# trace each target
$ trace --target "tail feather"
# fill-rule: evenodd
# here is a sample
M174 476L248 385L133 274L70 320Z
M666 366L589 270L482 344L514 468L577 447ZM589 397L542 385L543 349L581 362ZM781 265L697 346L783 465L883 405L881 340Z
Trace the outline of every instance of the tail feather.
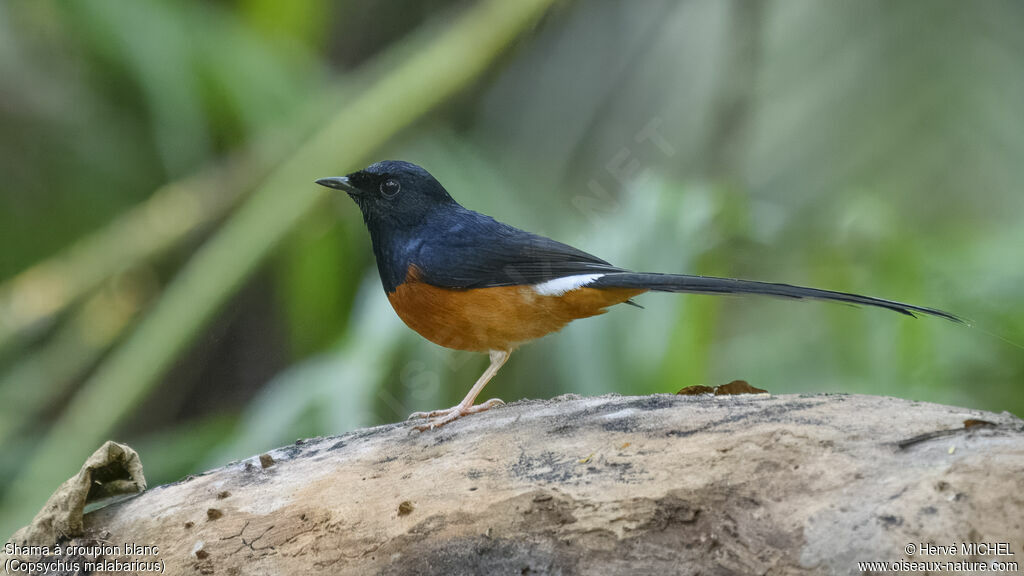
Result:
M679 292L703 294L756 294L801 299L827 300L885 308L915 318L917 313L935 316L966 325L966 321L945 311L856 294L774 283L714 277L652 273L607 273L588 286L597 288L604 287L613 288L634 288L665 292Z

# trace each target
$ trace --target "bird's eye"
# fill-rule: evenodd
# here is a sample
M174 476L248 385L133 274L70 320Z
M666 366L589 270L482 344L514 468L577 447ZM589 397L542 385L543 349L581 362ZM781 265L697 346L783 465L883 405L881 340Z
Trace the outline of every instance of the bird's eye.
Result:
M383 196L387 198L394 198L400 191L401 187L399 182L396 179L390 178L381 183L380 187L380 191Z

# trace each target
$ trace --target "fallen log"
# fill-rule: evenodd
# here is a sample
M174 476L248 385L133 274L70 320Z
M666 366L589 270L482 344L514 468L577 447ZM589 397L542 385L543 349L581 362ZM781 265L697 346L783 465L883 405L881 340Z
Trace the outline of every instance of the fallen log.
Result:
M122 554L122 559L158 560L167 574L852 574L865 572L862 562L978 562L1024 562L1024 422L1012 415L876 396L760 394L736 396L561 397L548 401L523 401L460 420L440 429L417 434L404 422L301 442L164 486L84 515L84 533L76 541L152 547L144 554Z

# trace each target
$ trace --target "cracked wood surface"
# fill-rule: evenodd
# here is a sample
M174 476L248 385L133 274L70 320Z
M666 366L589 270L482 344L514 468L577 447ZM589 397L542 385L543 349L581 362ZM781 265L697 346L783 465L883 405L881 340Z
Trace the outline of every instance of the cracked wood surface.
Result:
M165 486L84 516L88 537L156 545L169 574L606 574L857 573L856 561L902 559L907 543L992 541L1011 543L1017 559L1024 560L1024 495L1024 422L1011 415L873 396L652 396L561 397L550 401L524 401L466 418L432 432L414 433L406 422L305 441Z

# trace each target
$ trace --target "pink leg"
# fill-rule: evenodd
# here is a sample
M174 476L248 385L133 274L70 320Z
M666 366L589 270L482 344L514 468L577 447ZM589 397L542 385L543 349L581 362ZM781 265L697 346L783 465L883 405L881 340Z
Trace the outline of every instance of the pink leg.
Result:
M487 369L480 377L466 396L459 404L451 408L429 412L417 412L410 415L408 419L425 418L429 419L427 423L415 426L415 430L424 431L439 427L467 415L487 410L495 406L503 404L502 400L495 398L474 406L476 398L485 386L495 375L510 356L510 351L490 351L490 364Z

